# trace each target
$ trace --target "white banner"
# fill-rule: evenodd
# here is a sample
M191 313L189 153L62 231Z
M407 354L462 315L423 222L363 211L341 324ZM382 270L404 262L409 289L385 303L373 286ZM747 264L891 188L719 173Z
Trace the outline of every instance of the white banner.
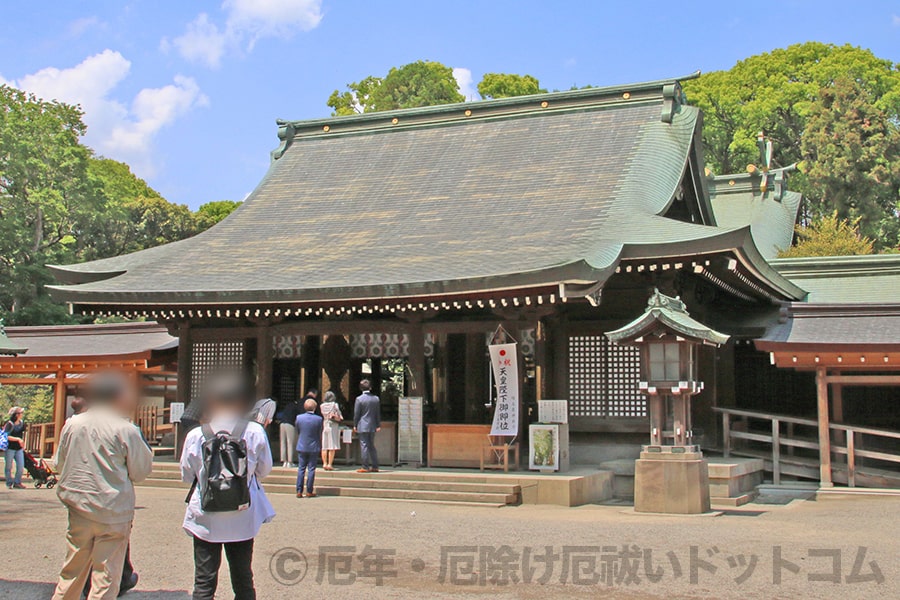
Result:
M489 350L497 398L490 436L509 436L514 437L518 435L519 419L519 387L517 353L516 343L490 345Z

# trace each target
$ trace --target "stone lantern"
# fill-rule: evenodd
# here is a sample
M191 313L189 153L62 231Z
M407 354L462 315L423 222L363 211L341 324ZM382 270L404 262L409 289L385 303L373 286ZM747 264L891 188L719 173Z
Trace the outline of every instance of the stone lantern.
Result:
M729 337L711 329L690 317L683 302L678 298L669 297L655 290L643 314L620 329L605 333L611 342L639 348L641 359L639 387L648 397L650 420L650 444L644 446L635 469L635 511L689 514L707 512L709 508L708 467L699 447L693 443L691 424L691 396L703 390L703 382L698 379L698 353L701 345L718 346L726 342Z

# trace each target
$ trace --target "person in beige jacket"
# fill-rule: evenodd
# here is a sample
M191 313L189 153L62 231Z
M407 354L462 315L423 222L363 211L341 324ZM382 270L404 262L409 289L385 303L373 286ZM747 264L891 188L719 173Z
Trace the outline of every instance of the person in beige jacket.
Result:
M52 600L79 600L87 577L91 579L90 600L114 599L119 591L122 568L134 518L135 496L133 483L145 479L152 470L152 454L139 429L125 417L132 414L137 401L137 393L126 377L108 374L96 376L89 384L88 410L71 418L63 427L55 461L59 473L58 496L68 510L67 553Z

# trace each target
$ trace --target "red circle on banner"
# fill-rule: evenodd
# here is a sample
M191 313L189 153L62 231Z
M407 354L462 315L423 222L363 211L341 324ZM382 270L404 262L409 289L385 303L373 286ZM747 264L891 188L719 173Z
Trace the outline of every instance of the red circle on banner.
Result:
M506 355L506 351L502 349L499 351L499 355L501 356L505 356Z

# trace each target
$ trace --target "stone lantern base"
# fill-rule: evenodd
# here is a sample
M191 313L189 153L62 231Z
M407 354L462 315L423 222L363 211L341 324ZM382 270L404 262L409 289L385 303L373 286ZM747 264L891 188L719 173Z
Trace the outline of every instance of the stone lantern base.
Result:
M635 467L635 512L682 514L700 514L710 511L708 464L698 446L644 446Z

